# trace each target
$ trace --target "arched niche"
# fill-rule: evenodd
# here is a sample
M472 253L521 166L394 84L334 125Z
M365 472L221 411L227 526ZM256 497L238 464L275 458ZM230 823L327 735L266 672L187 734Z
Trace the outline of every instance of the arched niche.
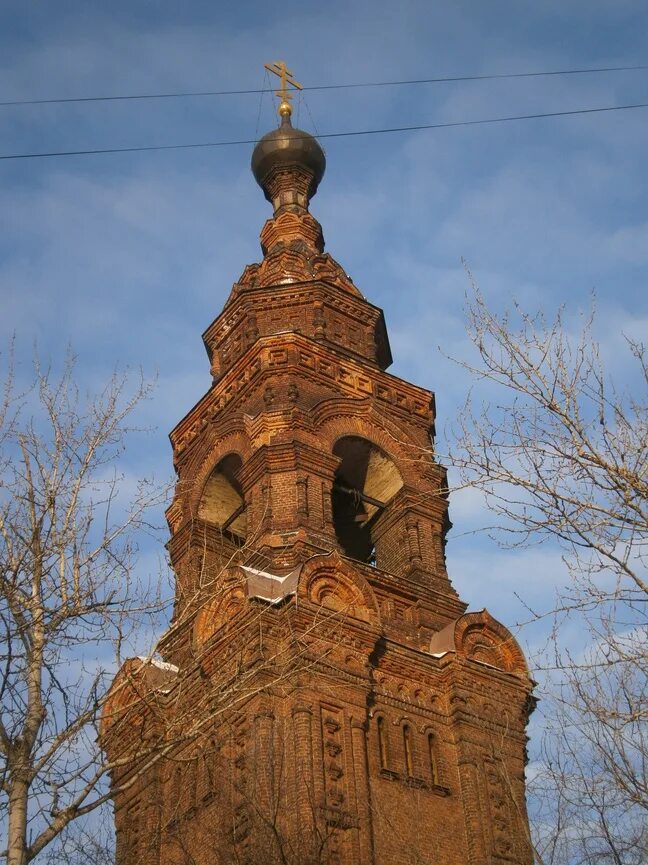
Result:
M389 502L403 485L402 477L392 460L379 448L368 440L357 436L346 436L337 440L332 451L340 460L334 479L332 498L333 519L337 540L345 555L362 562L375 563L372 527Z
M204 486L198 508L198 516L205 521L219 527L223 531L228 533L236 539L243 541L247 534L247 519L245 511L245 504L238 476L243 462L238 454L232 453L220 460L209 476Z
M369 583L362 574L336 551L325 555L315 556L308 560L301 569L298 585L298 597L307 601L360 620L378 625L380 624L380 613L376 597Z
M524 677L529 677L528 669L523 653L513 635L486 610L482 610L464 614L451 622L431 637L429 652L439 657L451 652L455 652L469 660L488 665L492 667Z
M113 748L112 734L116 731L118 736L124 737L124 727L129 731L126 736L126 742L136 742L155 734L160 717L164 715L166 695L178 677L178 668L173 665L150 658L127 658L112 683L101 711L100 728L100 737L105 748ZM134 730L139 730L136 736Z
M242 581L240 577L233 581L230 577L230 582L221 588L218 597L212 599L203 605L198 611L193 623L193 641L195 649L199 651L219 630L232 622L246 601L246 595Z

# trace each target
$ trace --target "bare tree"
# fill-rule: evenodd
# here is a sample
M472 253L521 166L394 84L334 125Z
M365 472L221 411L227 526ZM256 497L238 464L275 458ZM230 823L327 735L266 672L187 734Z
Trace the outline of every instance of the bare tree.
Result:
M648 553L648 361L643 344L626 338L626 348L635 370L626 390L617 388L606 373L590 316L576 335L570 335L562 311L549 323L541 314L529 315L516 306L513 316L493 314L476 288L468 305L469 333L480 357L476 364L464 364L492 400L476 402L471 394L461 416L452 462L460 471L462 482L482 491L493 513L499 518L494 534L502 544L514 546L550 541L561 545L569 579L550 610L532 611L534 616L553 615L551 649L537 665L544 668L545 684L541 709L547 724L543 751L530 784L532 816L536 818L537 846L545 863L635 863L648 857L648 687L648 641L646 557ZM576 621L585 626L585 648L568 651L560 640L563 627Z
M114 375L99 394L86 397L73 382L73 360L69 357L59 378L36 364L32 384L19 395L9 370L0 411L0 810L7 828L2 857L10 865L27 865L75 822L107 801L106 767L96 740L100 709L119 656L134 627L146 626L146 617L159 611L159 597L137 577L134 567L137 534L148 529L148 508L162 500L164 492L145 482L138 482L125 502L125 478L119 473L119 460L132 427L134 411L149 394L150 386L140 379L132 388L127 376Z
M57 843L49 845L43 853L41 857L46 865L86 865L90 862L94 865L114 865L115 861L114 848L114 826L108 809L101 809L88 815L86 819L76 820L70 829L57 838Z

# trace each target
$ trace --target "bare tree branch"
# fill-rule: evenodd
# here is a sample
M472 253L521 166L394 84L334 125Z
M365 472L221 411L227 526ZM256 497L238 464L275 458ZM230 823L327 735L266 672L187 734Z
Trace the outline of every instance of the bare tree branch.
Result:
M460 473L461 483L480 490L498 521L490 533L506 547L547 542L560 544L570 577L550 608L533 614L552 618L551 653L537 660L545 679L542 708L546 726L542 753L529 784L539 855L545 865L576 863L640 863L648 854L647 814L648 810L648 618L648 407L646 400L648 365L644 345L626 339L630 360L635 365L629 389L619 390L606 373L593 332L594 314L584 318L580 332L571 334L561 309L552 322L515 306L514 315L492 313L475 284L467 305L469 334L480 356L475 364L463 364L480 383L480 392L492 398L478 402L471 393L460 417L451 460ZM587 644L578 654L561 647L563 628L578 622Z

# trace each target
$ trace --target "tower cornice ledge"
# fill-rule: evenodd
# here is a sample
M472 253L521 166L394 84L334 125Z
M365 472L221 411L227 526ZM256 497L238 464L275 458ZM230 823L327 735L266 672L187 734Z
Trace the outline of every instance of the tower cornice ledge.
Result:
M212 375L215 380L260 336L296 331L330 345L343 354L349 354L386 370L391 365L392 357L382 310L359 297L352 297L328 278L318 277L252 287L238 294L220 316L216 318L203 334L203 342L210 361Z
M428 429L434 421L433 393L384 371L359 362L354 357L340 357L340 353L311 338L291 331L258 338L255 342L194 406L169 435L176 454L188 447L202 430L220 418L220 413L237 405L243 399L249 399L252 387L258 388L266 380L284 372L297 371L302 377L335 389L347 396L361 399L376 398L396 415L407 416Z

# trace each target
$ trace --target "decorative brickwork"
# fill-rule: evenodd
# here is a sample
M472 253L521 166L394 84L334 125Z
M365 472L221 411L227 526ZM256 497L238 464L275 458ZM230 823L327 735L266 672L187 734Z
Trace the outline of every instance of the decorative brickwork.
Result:
M160 659L131 659L119 671L105 708L101 736L113 769L118 865L273 865L402 865L427 862L448 865L528 865L532 862L524 800L525 727L533 699L525 659L511 634L485 611L467 613L447 575L444 549L449 524L445 472L431 453L434 418L433 394L386 373L391 357L382 312L369 304L324 247L321 228L307 208L325 168L317 141L285 124L260 142L253 160L254 171L275 211L261 232L262 262L246 267L220 315L203 334L214 385L170 434L178 483L167 516L171 537L168 548L177 579L173 623L158 645Z

